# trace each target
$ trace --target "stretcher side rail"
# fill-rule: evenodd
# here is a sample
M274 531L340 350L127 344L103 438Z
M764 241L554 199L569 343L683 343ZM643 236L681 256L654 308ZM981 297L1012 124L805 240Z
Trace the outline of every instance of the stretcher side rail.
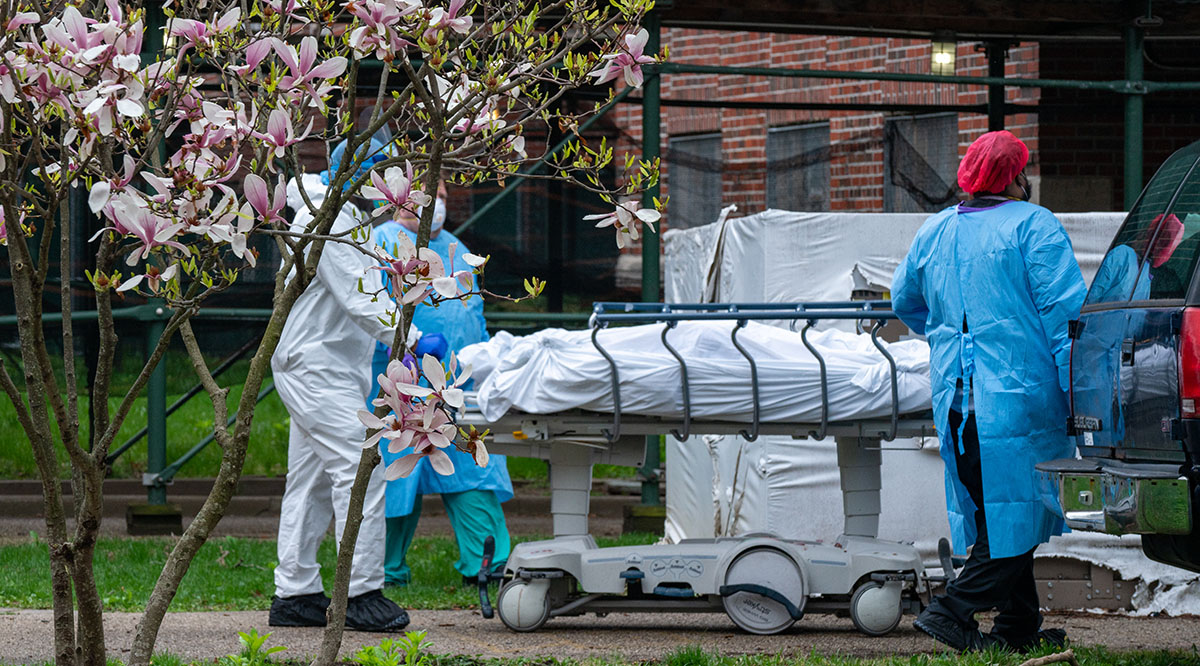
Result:
M568 410L547 414L536 414L512 411L495 420L488 420L478 411L469 409L459 413L457 420L458 425L491 429L497 440L511 432L517 441L532 440L537 441L568 440L582 443L590 437L598 447L608 443L607 434L610 430L611 418L607 414L578 409ZM880 432L892 427L889 420L873 418L864 420L835 421L824 424L827 436L844 437L878 438ZM673 430L676 420L664 417L628 414L622 424L622 437L657 435ZM899 416L895 425L898 437L911 438L931 437L936 435L931 414L924 412ZM759 424L759 435L788 436L798 439L810 437L820 424L808 422L782 422L764 421ZM693 419L690 424L692 435L739 435L746 424L732 421Z
M668 342L667 333L681 321L732 321L735 325L731 333L731 342L750 366L752 417L749 429L742 427L735 433L753 442L762 431L760 391L756 361L738 339L738 333L751 321L789 321L793 332L797 321L807 321L801 333L802 343L819 363L822 401L821 421L803 434L789 433L794 437L812 437L821 439L832 432L829 420L829 394L826 361L808 338L808 331L820 320L855 320L861 332L863 322L873 322L870 332L872 344L888 363L890 375L891 413L889 422L872 435L891 442L900 434L898 374L896 362L879 338L879 332L887 321L897 319L889 301L845 301L788 304L780 303L710 303L694 304L597 302L590 320L592 344L608 363L613 397L612 424L601 432L611 444L628 432L627 418L622 412L619 369L615 360L599 341L599 331L615 324L627 325L665 323L661 338L664 346L679 363L683 404L682 425L667 430L682 442L690 435L693 420L687 366L681 354Z

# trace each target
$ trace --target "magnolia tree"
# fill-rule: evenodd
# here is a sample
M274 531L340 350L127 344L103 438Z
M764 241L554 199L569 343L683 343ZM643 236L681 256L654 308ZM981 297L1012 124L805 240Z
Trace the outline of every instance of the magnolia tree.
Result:
M396 299L396 356L381 381L376 411L358 414L369 429L339 556L330 620L320 660L332 664L340 645L351 559L368 475L379 460L376 444L416 450L386 471L389 478L405 475L424 456L442 473L454 472L443 450L455 445L486 465L485 433L459 431L452 417L469 370L431 358L402 361L407 323L415 303L469 298L487 258L466 254L463 265L446 265L427 248L439 173L463 185L504 179L542 157L551 166L541 178L570 180L610 201L613 212L592 217L615 230L617 245L637 238L639 224L657 222L658 212L628 203L657 178L657 165L625 157L618 187L600 179L614 159L611 147L576 138L558 155L546 156L542 138L552 128L572 133L597 107L570 110L561 97L575 87L600 84L641 85L643 65L655 61L639 23L653 0L265 0L198 0L164 3L162 21L151 21L143 2L0 2L0 170L0 237L11 267L21 350L21 369L0 366L0 381L31 444L43 485L53 596L56 663L105 664L103 610L91 564L101 519L106 455L137 398L174 337L180 340L211 403L221 464L213 490L168 557L135 635L130 663L148 664L162 619L190 562L226 510L243 467L257 395L290 310L309 284L326 243L345 243L375 255ZM279 249L272 313L235 405L226 401L232 387L213 377L191 323L209 297L230 288L259 258L254 248L263 237ZM114 396L111 380L117 346L113 302L133 294L162 298L169 307L165 330L127 392ZM99 352L87 410L77 390L69 260L83 250L95 260L88 274L97 305ZM304 199L312 220L300 228L286 220L284 182L303 173L297 144L344 139L349 146L323 201ZM378 202L374 216L419 214L421 221L415 244L368 251L363 227L343 234L330 232L339 211L357 195ZM54 345L43 333L44 294L61 289L62 339ZM69 222L75 205L85 205L104 222L101 232L84 239ZM75 506L72 529L62 503L59 457L69 458ZM370 142L385 127L394 138L381 150ZM56 286L48 276L55 259L62 269ZM363 107L372 108L365 121L354 122ZM147 42L166 44L148 53Z

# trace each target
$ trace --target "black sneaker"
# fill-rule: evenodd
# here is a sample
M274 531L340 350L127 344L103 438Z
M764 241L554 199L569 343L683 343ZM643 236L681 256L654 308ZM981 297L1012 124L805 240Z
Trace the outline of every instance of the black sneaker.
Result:
M410 622L407 612L385 596L380 589L349 598L346 617L346 628L357 631L385 633L401 632Z
M1067 638L1065 630L1057 628L1039 630L1036 634L1019 639L1011 639L1000 636L1013 650L1023 653L1030 652L1044 643L1056 649L1060 649L1066 646ZM994 632L989 636L995 636Z
M1007 648L1007 643L1002 637L992 634L983 635L978 629L966 629L949 619L929 612L925 610L914 622L914 627L938 641L948 646L959 653L983 651L992 648Z
M269 616L269 625L284 627L324 627L327 623L327 610L331 600L322 592L309 594L290 597L283 597L273 596Z

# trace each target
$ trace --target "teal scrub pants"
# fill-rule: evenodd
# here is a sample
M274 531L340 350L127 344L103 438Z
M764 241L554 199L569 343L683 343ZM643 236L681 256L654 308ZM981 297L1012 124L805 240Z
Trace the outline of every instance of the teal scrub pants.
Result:
M478 575L482 561L484 541L489 536L495 537L495 552L493 558L493 571L502 568L510 552L510 538L502 508L494 492L490 490L470 490L456 493L443 493L441 496L454 532L460 557L453 567L464 576L473 577ZM408 515L386 518L385 583L391 585L407 585L411 579L411 570L405 558L418 524L422 508L422 496L418 494L415 498L412 512Z

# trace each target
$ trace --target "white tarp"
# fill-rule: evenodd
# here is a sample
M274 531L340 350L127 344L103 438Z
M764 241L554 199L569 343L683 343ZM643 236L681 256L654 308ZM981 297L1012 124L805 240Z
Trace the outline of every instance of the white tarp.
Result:
M666 301L671 302L789 302L849 300L853 289L889 292L891 278L926 214L803 213L769 210L762 213L664 234ZM693 438L683 443L667 436L667 538L674 539L765 531L792 538L825 539L836 537L842 529L842 502L834 447L830 443L765 436L752 443L736 437ZM913 542L931 560L938 538L948 535L942 465L935 440L905 440L884 445L880 538ZM1141 553L1138 538L1076 533L1055 539L1038 550L1039 557L1066 556L1111 567L1127 579L1139 579L1133 601L1138 612L1200 613L1200 580L1195 574L1152 562ZM1058 214L1072 240L1084 277L1090 283L1123 217L1122 213Z
M747 217L725 218L719 223L683 230L668 230L664 235L666 301L671 302L788 302L849 300L852 290L871 287L884 292L890 287L892 275L927 215L875 213L803 213L769 210ZM1067 213L1058 215L1071 238L1083 274L1089 284L1125 214L1124 213ZM710 285L710 298L703 298L706 284Z
M485 419L496 420L512 409L537 415L579 409L611 414L614 408L610 365L593 344L590 331L550 329L519 338L505 334L463 349L460 360L470 365L478 386L478 405ZM670 343L686 361L692 418L750 422L754 409L750 365L731 342L734 322L680 322L669 334ZM752 322L738 332L738 340L757 365L760 417L763 422L814 423L821 420L823 399L818 360L804 347L800 333ZM618 367L622 412L679 419L684 411L680 364L661 342L662 324L604 329L597 339ZM811 332L809 339L826 363L830 421L885 417L892 412L890 365L866 336L835 330ZM901 413L929 410L928 347L922 340L910 340L885 345L897 364L897 385Z

